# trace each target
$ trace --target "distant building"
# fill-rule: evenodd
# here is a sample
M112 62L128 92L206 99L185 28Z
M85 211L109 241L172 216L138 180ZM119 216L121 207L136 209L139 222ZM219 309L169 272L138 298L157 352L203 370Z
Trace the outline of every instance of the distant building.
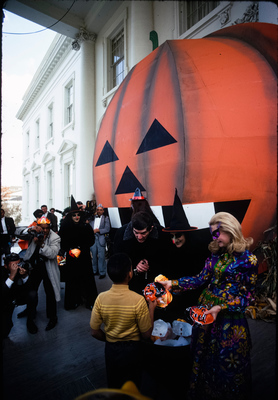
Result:
M91 198L94 191L92 175L92 164L95 141L101 121L107 106L121 82L131 69L157 46L167 40L178 39L197 39L217 30L234 24L259 21L277 24L277 6L270 2L249 2L212 1L206 2L184 1L121 1L101 2L92 1L77 3L85 28L80 27L76 34L67 36L61 35L62 29L61 24L56 24L58 33L50 47L24 96L22 105L16 115L23 123L23 141L24 145L23 170L23 224L28 224L32 218L33 211L44 203L51 207L62 209L70 204L70 194L84 203ZM33 12L12 9L7 1L7 9L34 21L43 24L40 20L36 20L37 9ZM32 9L32 1L24 0Z

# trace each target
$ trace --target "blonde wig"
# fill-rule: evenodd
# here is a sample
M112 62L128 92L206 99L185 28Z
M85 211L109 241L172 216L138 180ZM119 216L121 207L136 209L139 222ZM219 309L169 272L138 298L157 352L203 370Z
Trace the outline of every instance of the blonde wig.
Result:
M243 252L251 246L253 242L253 238L244 238L242 231L241 226L238 220L234 216L229 213L225 212L219 212L214 215L209 222L209 225L219 225L219 229L229 234L231 239L230 243L228 244L226 249L229 254L231 254L234 252L239 252L239 253ZM213 240L208 247L211 252L215 254L219 251L219 247L217 241L218 240Z

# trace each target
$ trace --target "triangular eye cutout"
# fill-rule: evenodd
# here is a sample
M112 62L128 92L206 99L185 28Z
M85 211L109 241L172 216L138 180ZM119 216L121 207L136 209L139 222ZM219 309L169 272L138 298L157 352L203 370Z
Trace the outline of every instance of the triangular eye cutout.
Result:
M111 146L107 140L100 155L96 164L96 166L98 166L109 163L115 161L119 160L117 156Z
M177 142L169 133L158 121L159 120L155 119L152 124L148 131L139 148L136 154L138 154L142 153L162 147L172 144Z
M127 166L124 172L117 189L115 193L115 195L129 193L134 193L135 189L138 188L142 191L146 190L141 184L132 172L128 166Z

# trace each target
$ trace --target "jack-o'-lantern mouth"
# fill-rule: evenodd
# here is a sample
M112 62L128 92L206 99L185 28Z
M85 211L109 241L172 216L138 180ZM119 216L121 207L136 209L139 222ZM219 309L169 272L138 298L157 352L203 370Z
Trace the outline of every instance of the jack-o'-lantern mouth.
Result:
M197 232L198 241L202 238L209 243L211 236L208 223L214 214L220 212L228 212L236 217L240 224L243 222L251 202L251 199L246 199L244 200L234 200L218 202L183 204L183 208L187 218L191 226L197 226L198 228L195 232ZM110 219L112 228L118 228L129 222L130 222L131 212L130 207L108 207L108 212ZM155 205L149 204L152 210L158 219L161 226L169 226L172 216L173 207L170 205ZM194 232L188 232L189 234L194 236Z

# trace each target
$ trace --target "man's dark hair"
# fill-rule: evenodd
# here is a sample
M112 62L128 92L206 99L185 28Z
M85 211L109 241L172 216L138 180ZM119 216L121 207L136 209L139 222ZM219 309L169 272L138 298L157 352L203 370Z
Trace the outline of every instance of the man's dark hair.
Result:
M44 204L40 206L42 207L40 208L44 207L46 207L48 206Z
M107 265L107 269L108 275L113 282L116 283L120 283L124 282L125 279L129 272L130 272L132 265L131 261L127 254L123 253L116 253L109 258Z
M132 224L132 227L138 230L142 230L146 229L149 231L150 231L153 225L153 220L151 216L147 213L142 211L140 211L133 215L133 216L131 220Z
M38 209L34 211L33 214L35 218L39 218L43 215L43 211L40 209Z
M83 205L82 201L77 201L76 204L79 205Z

